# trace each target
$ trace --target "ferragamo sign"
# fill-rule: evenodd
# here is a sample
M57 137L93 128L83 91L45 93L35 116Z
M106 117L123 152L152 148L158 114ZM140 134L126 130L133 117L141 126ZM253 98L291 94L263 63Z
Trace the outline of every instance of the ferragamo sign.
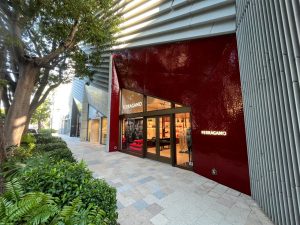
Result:
M130 104L127 104L123 105L123 109L125 110L132 109L138 107L142 107L143 103L141 101L139 102L134 103Z

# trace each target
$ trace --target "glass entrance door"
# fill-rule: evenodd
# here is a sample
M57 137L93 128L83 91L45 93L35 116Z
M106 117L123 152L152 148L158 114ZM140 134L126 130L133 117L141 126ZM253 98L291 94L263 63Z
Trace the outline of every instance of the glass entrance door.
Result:
M175 126L176 146L175 145L176 153L176 164L181 167L190 168L192 168L193 164L192 157L192 147L191 130L190 113L178 113L180 114L175 114Z
M170 162L171 162L171 148L172 144L171 139L171 123L170 116L157 116L159 117L155 117L147 118L147 134L146 155L147 157L161 161Z
M148 157L155 158L156 154L157 154L157 140L156 142L157 136L157 130L156 118L154 117L152 118L147 118L147 135L146 154Z
M171 125L170 116L163 116L159 117L159 156L161 157L170 159L171 157Z

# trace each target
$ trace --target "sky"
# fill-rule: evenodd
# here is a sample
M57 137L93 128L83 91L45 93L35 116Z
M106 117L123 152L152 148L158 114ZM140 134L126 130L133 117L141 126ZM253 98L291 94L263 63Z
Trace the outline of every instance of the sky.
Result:
M69 114L70 114L71 106L70 108L71 100L72 83L70 82L71 83L61 85L57 88L56 88L51 97L53 103L52 105L51 112L52 110L51 116L51 120L52 128L56 130L60 130L62 125L62 121L64 117L65 116Z

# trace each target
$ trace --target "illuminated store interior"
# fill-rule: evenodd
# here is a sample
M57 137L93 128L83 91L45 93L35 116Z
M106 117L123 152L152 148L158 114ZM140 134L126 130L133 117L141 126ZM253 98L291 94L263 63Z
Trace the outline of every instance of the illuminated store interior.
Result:
M150 96L146 96L123 88L121 96L120 119L121 130L120 149L125 152L140 156L145 157L173 164L181 167L192 168L192 146L190 109L179 104L178 104Z

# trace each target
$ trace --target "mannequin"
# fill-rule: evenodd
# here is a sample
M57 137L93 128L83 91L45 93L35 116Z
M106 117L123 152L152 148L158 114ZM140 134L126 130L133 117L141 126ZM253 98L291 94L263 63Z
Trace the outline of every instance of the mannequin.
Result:
M186 138L185 133L182 129L179 134L179 141L180 151L178 152L183 153L184 153L185 143Z

